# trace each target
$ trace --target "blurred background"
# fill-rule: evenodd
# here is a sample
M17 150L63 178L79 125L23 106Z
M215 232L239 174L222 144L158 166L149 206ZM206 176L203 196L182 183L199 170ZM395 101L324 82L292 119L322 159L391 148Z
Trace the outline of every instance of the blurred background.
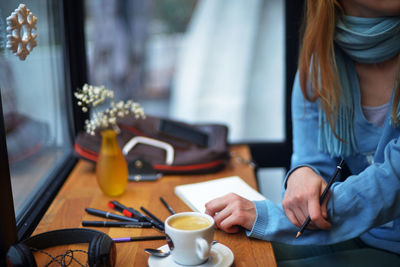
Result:
M132 98L142 104L147 114L169 117L189 122L219 122L229 126L229 142L234 143L278 142L285 141L285 2L280 0L156 0L149 1L133 0L111 1L107 0L85 0L85 32L89 71L89 83L99 85L104 85L115 90L121 99ZM259 168L258 179L261 192L275 201L280 200L280 188L285 171L285 168Z
M210 122L226 124L229 128L229 143L236 144L282 143L288 140L285 118L286 114L286 56L285 49L287 35L285 28L286 1L275 0L84 0L79 14L83 14L85 53L88 74L86 82L93 85L103 85L115 91L116 97L122 100L132 99L143 106L146 114L171 118L188 122ZM67 162L73 146L73 132L71 96L68 72L79 72L79 70L68 70L65 55L64 9L67 1L44 0L40 1L28 0L24 2L29 10L37 17L37 28L32 30L37 36L37 45L23 62L6 47L8 38L7 19L20 3L16 0L0 1L0 85L9 165L14 202L17 218L22 218L35 203L35 196L43 196L54 182L54 178ZM280 201L281 185L285 172L285 167L267 168L262 166L256 170L261 193L274 201ZM260 150L265 156L276 157L271 152Z
M284 139L283 101L284 91L284 2L277 0L154 0L150 1L134 0L86 0L85 36L89 68L89 83L97 85L104 85L115 90L118 97L124 99L131 98L141 103L148 114L167 116L192 122L207 121L215 121L227 124L230 130L229 137L231 142L268 141L280 141Z

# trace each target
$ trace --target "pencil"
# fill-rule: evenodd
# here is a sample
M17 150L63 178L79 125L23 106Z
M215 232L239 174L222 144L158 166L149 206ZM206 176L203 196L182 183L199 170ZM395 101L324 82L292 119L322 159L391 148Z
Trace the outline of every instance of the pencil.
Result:
M342 159L337 167L335 172L333 176L332 176L319 199L320 204L322 204L322 203L326 197L332 185L338 174L342 168L344 163L344 160ZM300 237L309 223L311 222L310 216L308 216L306 220L303 224L301 228L297 233L296 235L296 239Z
M164 199L163 197L160 197L160 200L163 204L169 211L171 214L175 214L175 212Z

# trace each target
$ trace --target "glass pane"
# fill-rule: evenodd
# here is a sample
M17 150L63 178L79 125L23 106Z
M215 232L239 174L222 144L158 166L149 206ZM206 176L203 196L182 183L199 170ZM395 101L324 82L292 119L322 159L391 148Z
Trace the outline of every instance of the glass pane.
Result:
M95 85L104 85L114 90L120 98L132 98L142 104L147 114L166 116L190 122L220 122L229 125L229 138L231 142L274 141L284 141L284 87L284 50L284 1L276 0L263 0L249 1L235 0L225 1L203 0L160 0L146 1L136 0L112 1L86 0L86 32L88 61L90 66L90 82Z
M20 1L0 1L0 84L5 125L8 156L9 160L14 202L17 218L30 203L38 189L47 182L48 176L71 148L70 140L68 136L67 125L68 121L66 113L67 109L63 67L63 48L60 39L61 34L58 19L63 17L59 13L58 1L25 1L26 6L37 19L36 29L31 33L36 33L37 45L23 61L7 47L7 35L20 33L24 40L29 36L29 31L25 24L20 31L7 31L7 19L18 6ZM23 16L19 16L19 22L23 21Z
M284 179L287 172L286 168L258 168L256 173L258 184L259 191L267 198L272 201L278 204L282 203L282 188Z

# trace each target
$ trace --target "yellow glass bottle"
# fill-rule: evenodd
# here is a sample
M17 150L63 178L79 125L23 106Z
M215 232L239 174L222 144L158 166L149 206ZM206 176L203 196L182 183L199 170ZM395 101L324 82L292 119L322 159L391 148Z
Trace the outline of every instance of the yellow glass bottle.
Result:
M127 164L117 140L115 131L107 129L107 130L102 131L102 142L96 167L96 171L98 183L101 189L106 195L111 196L117 196L123 194L126 188L128 180L128 171Z

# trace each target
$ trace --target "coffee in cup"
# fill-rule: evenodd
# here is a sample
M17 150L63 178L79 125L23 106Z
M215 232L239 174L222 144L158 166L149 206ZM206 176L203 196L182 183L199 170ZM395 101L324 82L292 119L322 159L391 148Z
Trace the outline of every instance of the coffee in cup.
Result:
M209 227L211 223L208 218L204 218L200 216L188 215L184 215L182 216L178 216L173 218L169 221L169 225L173 228L179 229L182 230L198 230Z
M214 234L214 221L212 217L206 214L195 212L185 212L172 215L165 220L165 231L173 260L179 264L186 265L198 265L204 262L208 259Z

